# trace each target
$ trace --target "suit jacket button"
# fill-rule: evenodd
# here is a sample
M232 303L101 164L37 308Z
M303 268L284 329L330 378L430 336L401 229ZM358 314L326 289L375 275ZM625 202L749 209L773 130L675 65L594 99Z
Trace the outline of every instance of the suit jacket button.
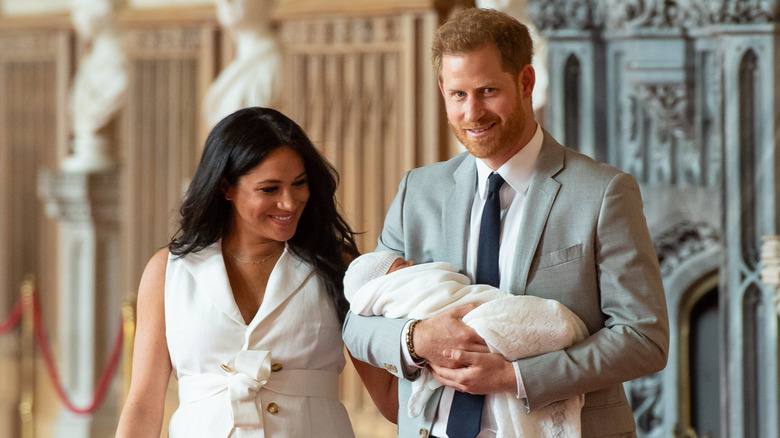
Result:
M273 365L272 363L271 370L273 372L277 372L282 370L283 369L283 365L280 363L274 363Z
M428 431L426 429L422 428L421 428L419 432L419 436L423 438L427 438L428 436Z
M278 405L277 404L272 402L273 403L269 403L267 407L267 411L271 414L276 414L278 413L280 409Z

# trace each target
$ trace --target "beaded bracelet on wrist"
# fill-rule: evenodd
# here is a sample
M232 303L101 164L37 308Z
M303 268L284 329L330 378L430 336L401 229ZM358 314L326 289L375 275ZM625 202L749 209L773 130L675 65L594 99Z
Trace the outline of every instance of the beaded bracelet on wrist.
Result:
M409 354L415 364L419 366L425 366L428 362L428 360L423 358L416 354L413 343L413 335L415 327L421 320L413 320L409 325L406 337L406 343Z

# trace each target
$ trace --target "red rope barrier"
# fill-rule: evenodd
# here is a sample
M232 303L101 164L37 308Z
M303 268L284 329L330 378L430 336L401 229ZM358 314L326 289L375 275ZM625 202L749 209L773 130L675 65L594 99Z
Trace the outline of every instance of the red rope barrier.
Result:
M0 335L3 335L9 332L18 324L21 319L23 312L23 305L22 300L19 300L8 316L6 320L0 326Z
M59 397L68 410L77 414L88 414L94 412L100 404L105 396L110 385L111 378L118 364L122 352L123 336L123 322L121 317L117 336L115 346L109 359L104 373L101 377L94 395L93 401L85 408L79 408L73 405L61 384L48 344L48 339L42 321L38 294L34 292L33 297L34 323L34 331L39 349L43 357L50 378Z
M62 386L50 351L47 334L42 320L40 300L37 291L33 291L33 329L35 338L39 351L43 357L47 372L58 396L68 410L77 414L89 414L95 411L102 402L109 388L112 377L117 367L122 352L123 342L123 322L121 314L114 348L107 362L106 368L98 383L92 402L85 408L77 408L72 402ZM0 335L7 333L17 325L21 319L24 309L23 300L19 300L5 322L0 325Z

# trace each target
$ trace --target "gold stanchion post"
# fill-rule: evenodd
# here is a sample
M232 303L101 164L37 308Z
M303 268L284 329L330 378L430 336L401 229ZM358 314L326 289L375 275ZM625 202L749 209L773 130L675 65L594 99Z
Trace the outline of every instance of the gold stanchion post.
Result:
M33 408L35 380L35 363L34 358L35 350L34 327L34 310L33 305L35 285L35 276L27 275L21 286L21 297L23 305L23 311L21 331L21 365L20 369L21 395L19 410L21 421L21 438L34 438L34 427Z
M119 403L120 411L128 395L131 379L132 371L132 359L136 325L135 323L136 303L134 298L127 298L122 306L123 324L123 358L122 362L123 378L123 385L122 398Z

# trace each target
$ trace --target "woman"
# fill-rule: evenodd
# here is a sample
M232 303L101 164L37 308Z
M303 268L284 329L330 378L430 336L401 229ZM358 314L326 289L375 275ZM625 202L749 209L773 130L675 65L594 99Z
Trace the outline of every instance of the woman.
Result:
M172 370L179 382L179 407L170 420L170 437L318 436L341 437L354 436L346 411L338 399L338 375L345 364L340 329L348 305L343 295L342 278L349 260L358 254L352 232L338 212L335 200L337 173L321 156L299 126L276 110L246 107L220 121L210 133L198 167L181 208L181 228L169 245L151 258L140 281L137 305L138 318L131 388L119 422L118 437L160 436L165 394ZM397 412L396 381L384 371L353 361L383 415L394 419Z

